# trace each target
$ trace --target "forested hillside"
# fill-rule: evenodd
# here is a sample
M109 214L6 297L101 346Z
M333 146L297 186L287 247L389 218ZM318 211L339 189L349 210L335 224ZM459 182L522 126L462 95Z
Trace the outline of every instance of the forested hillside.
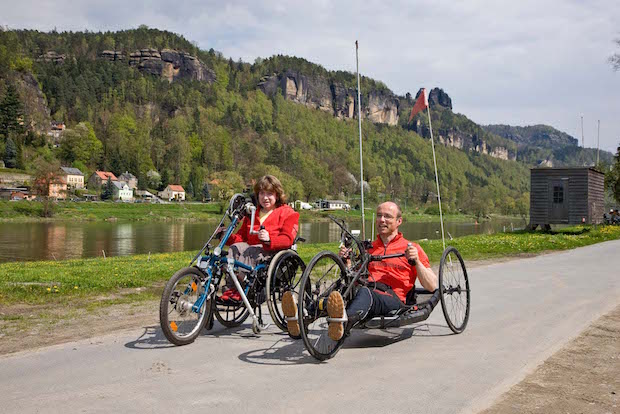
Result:
M211 196L224 198L229 189L240 190L256 177L270 171L281 178L291 198L348 197L358 192L359 166L357 119L339 119L330 113L294 103L278 92L268 96L257 87L266 77L290 71L335 82L347 88L355 88L355 75L345 72L332 72L299 58L276 56L251 63L233 62L214 50L203 51L182 37L171 33L143 27L135 30L102 33L15 31L0 31L0 152L7 167L31 171L43 160L79 168L87 174L97 169L134 173L141 188L158 189L169 183L180 183L198 200L206 183L210 183ZM480 148L454 145L455 138L466 136L474 145L503 146L509 154L516 145L479 127L462 115L437 106L432 123L442 144L436 147L443 199L452 211L518 213L528 209L529 165L484 155ZM410 125L405 122L413 97L397 97L400 117L396 126L363 122L365 180L370 198L407 200L408 205L429 206L436 202L431 147L424 117L420 116ZM363 109L371 91L388 97L391 92L382 82L362 77ZM56 142L46 135L51 121L64 122L68 127ZM208 77L191 72L194 67L207 72ZM167 77L156 75L162 67ZM186 63L195 65L183 72Z

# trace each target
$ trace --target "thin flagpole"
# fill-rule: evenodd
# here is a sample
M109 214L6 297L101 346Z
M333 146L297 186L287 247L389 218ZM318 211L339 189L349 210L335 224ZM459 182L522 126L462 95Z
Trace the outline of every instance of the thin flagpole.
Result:
M445 243L443 220L441 201L439 185L438 174L436 159L432 127L430 111L430 103L427 109L431 138L433 156L435 173L437 190L438 201L439 205L440 219L442 239L443 251L446 248Z
M600 143L600 120L598 120L597 139L597 159L596 164L598 167L599 161Z
M360 178L361 200L361 211L362 227L361 232L362 240L365 240L365 219L364 204L363 173L362 139L361 118L361 105L360 82L359 70L358 47L358 42L357 39L355 43L356 47L356 62L357 78L358 112L359 136L360 162Z

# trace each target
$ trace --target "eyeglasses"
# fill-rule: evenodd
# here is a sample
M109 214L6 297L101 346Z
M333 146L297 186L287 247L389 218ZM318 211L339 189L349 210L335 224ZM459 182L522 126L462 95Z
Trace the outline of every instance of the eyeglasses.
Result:
M389 214L380 214L380 213L376 215L377 220L379 220L382 218L386 221L390 221L399 217L395 217Z

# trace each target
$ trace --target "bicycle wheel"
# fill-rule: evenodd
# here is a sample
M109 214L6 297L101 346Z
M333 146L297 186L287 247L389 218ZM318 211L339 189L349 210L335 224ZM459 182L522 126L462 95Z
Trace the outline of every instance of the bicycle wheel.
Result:
M163 292L160 304L160 323L163 333L170 342L176 345L186 345L194 341L206 323L211 309L206 299L197 311L193 310L193 306L204 294L204 288L201 284L201 280L204 276L201 271L194 267L188 267L177 271L167 282Z
M439 273L439 283L440 299L444 316L449 328L455 333L462 333L468 322L470 310L470 290L467 272L464 262L460 254L456 248L450 246L444 251L440 262Z
M216 292L215 299L215 307L214 311L216 319L224 326L228 328L233 328L241 325L249 316L249 311L242 301L234 302L236 301L221 301L221 293L223 292L225 283L225 277L222 277L220 289Z
M327 312L324 306L320 306L333 290L337 290L343 292L346 287L342 278L345 273L345 265L338 255L329 251L324 251L319 253L311 260L303 274L300 285L298 300L298 319L300 323L300 332L306 348L311 355L319 360L325 360L333 357L343 345L346 335L336 342L328 336L328 329Z
M277 253L273 258L267 271L266 292L268 309L272 319L277 326L282 330L287 332L286 320L282 308L282 295L287 291L292 291L297 296L302 274L306 268L305 264L296 252L292 250L287 250Z

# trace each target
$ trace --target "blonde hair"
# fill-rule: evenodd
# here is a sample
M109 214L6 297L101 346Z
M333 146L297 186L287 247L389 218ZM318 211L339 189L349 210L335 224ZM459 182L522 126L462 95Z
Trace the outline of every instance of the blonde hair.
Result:
M287 203L287 198L285 194L281 183L275 176L271 175L265 175L258 180L254 186L254 192L257 199L260 191L274 192L276 196L276 206L278 207Z

